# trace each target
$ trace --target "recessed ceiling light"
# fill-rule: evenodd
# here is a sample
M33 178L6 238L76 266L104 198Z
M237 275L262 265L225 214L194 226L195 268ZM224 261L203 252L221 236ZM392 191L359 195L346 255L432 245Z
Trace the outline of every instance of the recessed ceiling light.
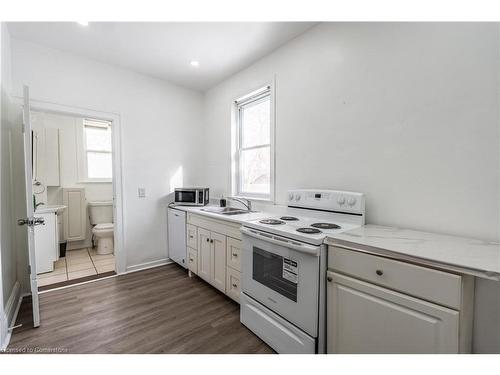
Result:
M199 62L195 60L194 60L190 62L190 65L194 67L198 67L199 66Z
M78 21L77 23L82 26L88 26L89 22L87 21Z

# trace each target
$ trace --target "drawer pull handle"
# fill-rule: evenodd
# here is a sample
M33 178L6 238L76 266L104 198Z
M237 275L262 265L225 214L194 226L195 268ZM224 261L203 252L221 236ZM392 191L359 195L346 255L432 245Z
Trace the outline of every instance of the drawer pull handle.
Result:
M210 243L213 243L213 239L212 240L211 238Z
M381 270L376 270L376 274L380 276L384 275L383 274L383 271Z
M234 253L232 253L233 258L234 257L238 257L238 254Z
M332 277L328 276L330 277L327 277L327 281L330 282L333 280Z
M192 258L189 259L190 262L194 262L194 259Z
M189 238L193 238L193 235L190 235Z
M234 284L233 282L232 286L233 288L237 288L237 284Z
M207 237L206 242L209 242L211 240L208 238Z

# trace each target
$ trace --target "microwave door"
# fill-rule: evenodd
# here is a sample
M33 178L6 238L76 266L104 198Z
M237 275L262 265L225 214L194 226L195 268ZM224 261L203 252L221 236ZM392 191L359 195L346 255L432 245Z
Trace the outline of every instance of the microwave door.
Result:
M182 203L196 203L196 192L194 191L176 191L175 194L175 202Z

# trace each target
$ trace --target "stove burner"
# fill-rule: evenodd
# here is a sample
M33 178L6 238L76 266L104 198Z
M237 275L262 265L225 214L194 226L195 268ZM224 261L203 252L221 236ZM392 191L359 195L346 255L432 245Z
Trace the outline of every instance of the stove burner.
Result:
M295 221L300 220L296 217L290 216L284 216L279 218L282 220L287 221Z
M306 227L302 228L297 229L297 231L301 233L312 234L314 234L323 233L318 229Z
M315 223L310 225L313 227L323 229L338 229L342 228L338 225L331 223Z
M266 219L258 221L263 224L274 225L286 224L284 223L286 222L276 219Z

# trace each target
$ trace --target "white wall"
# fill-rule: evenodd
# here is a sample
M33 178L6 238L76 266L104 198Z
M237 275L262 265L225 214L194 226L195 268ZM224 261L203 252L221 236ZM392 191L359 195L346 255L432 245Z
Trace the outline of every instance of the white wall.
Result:
M319 25L207 92L205 98L206 184L212 188L214 195L230 193L230 114L232 100L276 78L276 184L277 202L285 203L287 188L326 188L366 192L368 222L499 241L499 129L498 124L499 30L497 24L461 24L417 23L409 24L329 23ZM494 314L500 310L500 284L479 281L476 326L481 335L475 337L475 350L500 352L500 318Z
M122 147L125 250L127 254L127 267L161 260L167 258L166 213L166 196L170 190L170 181L181 167L183 171L182 183L194 184L198 173L199 149L202 141L198 131L201 120L202 94L173 85L166 82L129 71L12 38L13 74L13 94L20 97L23 84L30 85L31 99L119 114L122 131ZM142 199L137 197L137 187L146 187L147 197Z

